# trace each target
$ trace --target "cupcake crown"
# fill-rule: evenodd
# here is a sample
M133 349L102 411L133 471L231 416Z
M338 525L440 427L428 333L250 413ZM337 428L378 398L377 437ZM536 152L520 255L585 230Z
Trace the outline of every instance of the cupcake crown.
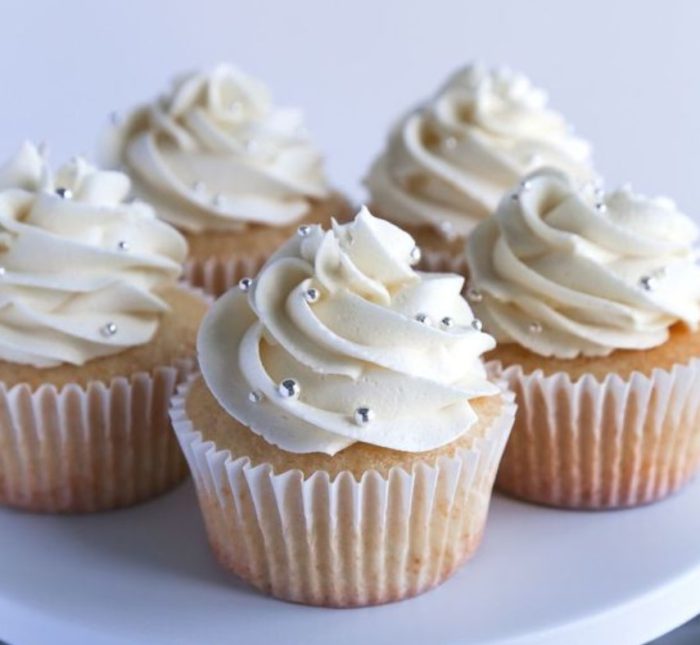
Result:
M700 271L692 245L699 235L695 224L667 198L648 198L625 187L607 195L592 185L577 190L566 176L554 170L541 170L531 175L503 199L494 216L480 224L469 239L466 250L477 314L482 318L486 329L500 342L515 342L538 354L560 358L607 355L616 349L645 349L662 344L668 339L669 327L681 321L695 330L700 320Z
M307 136L299 110L273 108L267 89L262 84L229 65L220 65L207 72L195 72L176 78L170 92L151 103L137 108L123 120L117 119L107 133L104 149L105 164L113 167L124 166L134 181L136 191L156 206L159 215L178 227L193 232L240 229L250 223L284 227L299 220L310 210L312 199L325 197L328 192L320 155Z
M324 231L318 226L305 226L269 260L255 280L245 280L216 303L201 326L198 342L201 369L208 386L224 409L267 441L291 452L321 452L331 455L358 441L403 451L422 452L442 446L462 435L477 419L469 400L500 392L486 377L479 355L495 346L492 338L484 333L461 294L463 279L457 275L421 273L411 267L418 257L411 236L362 209L353 222Z
M123 202L131 186L125 174L97 170L81 158L74 158L54 175L43 156L33 144L25 143L13 158L0 169L0 360L46 367L67 363L81 365L89 360L148 342L156 331L161 313L168 307L155 293L156 289L176 282L187 251L186 242L175 229L156 219L154 211L146 204Z
M373 206L402 224L417 226L432 226L449 236L469 234L473 227L495 209L503 193L525 175L542 166L558 167L582 182L593 178L589 144L573 135L562 116L547 107L547 96L524 76L506 69L487 70L474 64L456 72L433 98L401 120L390 135L386 149L373 165L366 180Z

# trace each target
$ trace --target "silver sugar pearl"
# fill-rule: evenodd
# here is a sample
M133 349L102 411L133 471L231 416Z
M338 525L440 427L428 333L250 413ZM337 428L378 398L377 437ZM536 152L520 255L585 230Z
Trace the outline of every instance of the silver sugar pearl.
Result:
M307 225L302 225L297 228L297 233L300 237L304 237L308 236L311 231L311 226Z
M607 205L603 202L599 202L595 204L595 209L599 212L604 214L607 210Z
M281 381L277 389L279 394L282 398L291 399L296 399L299 397L301 388L299 384L296 380L291 378L288 378Z
M423 313L418 313L415 317L416 321L422 324L429 325L431 322L430 318L427 314Z
M538 334L542 332L543 330L542 324L536 321L532 321L528 326L528 331L533 334Z
M307 303L312 304L317 302L320 298L320 293L318 289L312 287L304 291L303 297Z
M249 402L254 403L260 403L263 399L263 395L260 391L254 390L249 392L248 397Z
M482 301L483 297L482 293L476 288L471 285L467 290L467 299L472 302L478 303Z
M113 322L107 322L101 329L101 334L105 337L109 337L113 336L117 333L118 329L117 325Z
M70 189L62 187L58 187L55 191L56 195L63 199L71 199L73 195L72 191Z
M410 252L410 264L415 265L419 263L422 257L422 254L421 250L418 246L414 246Z
M6 274L6 270L5 267L0 266L0 277L4 276Z
M125 252L129 251L129 243L124 240L120 240L117 244L118 251L119 250Z
M657 286L657 279L652 276L642 276L639 281L640 286L646 291L653 291Z
M456 138L453 136L449 136L443 141L443 145L445 149L450 150L454 150L457 146L458 142Z
M510 197L512 201L519 201L520 197L520 196L519 192L513 192L515 193L511 193Z
M471 325L474 330L480 332L483 330L483 324L481 320L477 318L475 318L471 321Z
M249 277L245 277L241 279L240 279L238 283L238 286L240 290L244 292L248 292L253 284L253 280Z
M527 192L528 191L532 188L532 182L528 180L524 180L521 184L521 191Z
M440 324L443 329L448 329L452 327L454 323L453 322L452 318L448 316L441 318Z
M359 406L354 412L353 418L355 423L360 426L368 425L374 418L374 413L369 407L365 406Z
M452 223L447 221L443 221L439 223L438 228L440 232L446 239L451 240L455 237L454 227Z

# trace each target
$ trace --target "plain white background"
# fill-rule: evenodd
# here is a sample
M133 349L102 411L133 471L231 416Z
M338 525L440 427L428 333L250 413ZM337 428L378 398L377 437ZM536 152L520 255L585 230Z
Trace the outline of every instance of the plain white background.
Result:
M700 76L697 41L700 22L700 3L692 0L558 2L541 0L419 1L379 0L212 1L180 2L176 0L79 2L75 0L32 2L0 1L3 26L0 39L0 77L3 81L0 157L6 157L23 138L50 141L54 163L76 153L90 153L108 113L159 93L174 72L227 60L269 83L277 102L304 107L308 125L326 154L332 180L359 200L364 196L359 183L372 157L380 148L389 125L404 109L430 95L455 67L476 59L519 69L549 91L552 105L561 110L594 145L596 163L610 186L629 180L641 192L670 194L688 214L698 216L700 191Z

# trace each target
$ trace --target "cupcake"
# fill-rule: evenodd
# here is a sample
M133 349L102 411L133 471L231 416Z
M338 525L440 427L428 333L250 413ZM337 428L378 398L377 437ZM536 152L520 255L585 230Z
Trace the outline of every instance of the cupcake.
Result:
M37 148L27 143L0 171L0 504L44 512L81 512L103 510L133 504L164 492L182 480L188 473L168 419L168 402L177 385L194 370L196 329L208 305L201 296L176 284L187 249L185 240L176 230L158 219L147 204L123 202L130 188L129 179L121 173L99 171L78 157L53 174Z
M362 210L353 222L325 231L317 225L290 239L264 266L257 277L222 296L207 314L198 335L198 352L203 378L190 379L172 403L173 424L191 468L212 548L222 565L264 591L282 599L309 604L345 607L385 603L420 593L443 581L476 550L482 535L496 470L514 415L513 397L487 379L480 355L494 346L493 338L481 332L460 292L464 281L458 275L417 273L410 265L414 240L400 229Z
M329 223L331 216L341 220L352 215L344 198L330 190L324 174L321 156L308 137L299 110L274 108L267 90L260 82L227 65L220 65L209 71L183 75L174 82L170 92L150 103L136 108L123 119L114 117L104 142L103 157L106 167L123 168L132 178L135 194L153 205L159 216L180 230L189 243L189 258L185 271L187 280L213 294L222 293L244 275L257 270L266 258L301 225L311 223Z
M640 505L658 500L679 489L697 473L700 459L700 271L692 245L699 235L696 226L666 198L648 198L624 188L608 194L575 188L567 177L553 170L542 170L528 177L516 191L504 198L494 216L478 225L468 241L467 258L471 279L469 294L476 313L499 344L487 357L497 361L496 373L516 392L518 415L498 476L499 489L525 500L562 507L598 509Z
M487 70L480 66L471 65L456 72L432 99L411 112L394 127L385 149L373 164L365 181L370 194L372 210L379 215L397 223L410 233L427 253L425 260L461 257L464 240L476 225L495 210L503 194L525 175L544 165L560 168L582 183L594 177L588 143L574 136L562 116L548 108L546 93L533 86L525 76L506 69Z

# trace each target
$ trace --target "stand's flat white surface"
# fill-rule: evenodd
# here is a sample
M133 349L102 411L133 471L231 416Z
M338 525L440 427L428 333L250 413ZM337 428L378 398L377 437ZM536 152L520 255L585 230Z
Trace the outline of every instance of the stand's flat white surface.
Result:
M416 599L369 609L333 610L295 606L262 596L218 568L208 549L191 484L153 502L132 509L84 517L52 517L0 511L0 637L13 645L65 644L78 645L232 643L292 643L321 644L372 643L587 644L637 645L673 629L700 611L700 481L667 502L635 510L600 513L576 513L542 508L495 497L485 539L476 557L443 586Z

